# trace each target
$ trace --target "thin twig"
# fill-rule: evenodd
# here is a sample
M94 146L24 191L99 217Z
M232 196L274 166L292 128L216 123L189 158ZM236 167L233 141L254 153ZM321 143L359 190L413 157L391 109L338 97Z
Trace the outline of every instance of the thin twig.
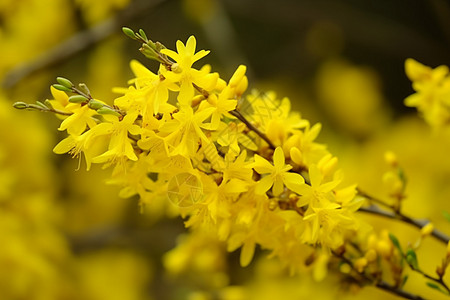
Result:
M358 272L350 259L346 258L343 254L339 254L333 251L333 255L340 259L350 266L353 271L360 276L369 283L374 283L375 287L376 287L392 294L402 297L406 299L419 300L426 300L422 297L411 293L389 284L382 280L378 280L367 274L363 272Z
M441 277L435 277L428 274L421 270L416 268L409 263L408 262L409 267L414 271L418 273L419 273L426 278L435 282L443 287L447 292L450 296L450 289L446 283L445 283Z
M275 149L276 148L274 144L272 143L268 137L246 119L237 109L230 111L229 113L234 116L246 125L249 129L253 131L267 143L271 149Z
M31 61L18 66L5 75L2 86L6 88L11 88L25 78L38 71L65 61L73 56L105 39L115 33L125 24L146 13L152 8L166 0L154 0L152 1L135 1L126 9L118 13L114 16L99 24L75 35Z
M389 284L384 281L380 281L375 284L376 287L395 295L402 297L406 299L419 300L424 300L426 299L418 295L413 294L401 289L396 288L396 287Z
M405 215L401 212L389 211L382 209L378 206L374 204L367 207L361 207L358 211L369 213L396 220L399 220L411 225L419 229L423 228L430 221L426 220L418 220ZM436 229L432 230L431 235L443 243L448 244L450 239L450 237L444 233ZM368 199L369 201L378 203L387 207L390 207L382 201L376 198L358 190L358 194Z
M53 113L62 115L69 116L73 114L72 112L67 112L63 111L48 107L46 108L42 107L38 105L33 104L29 104L22 102L20 102L20 106L22 107L15 107L19 109L32 110L37 110L37 111Z

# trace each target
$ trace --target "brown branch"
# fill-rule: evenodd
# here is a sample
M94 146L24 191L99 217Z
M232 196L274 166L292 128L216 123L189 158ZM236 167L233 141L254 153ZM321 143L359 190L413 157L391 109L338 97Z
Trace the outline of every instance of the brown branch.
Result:
M396 288L396 287L389 284L384 281L379 282L374 285L378 288L395 295L402 297L406 299L419 300L424 300L426 299L418 295L413 294L401 289Z
M418 220L405 215L399 211L390 211L382 209L378 206L374 204L367 207L362 207L357 211L369 213L381 216L387 218L395 220L399 220L411 225L419 229L421 229L430 221L426 220ZM431 235L443 243L448 244L450 239L450 237L444 233L436 229L432 230ZM369 201L378 203L387 207L390 208L387 204L380 200L363 192L358 189L358 194L368 199Z
M235 109L235 110L228 112L232 115L238 119L246 125L249 129L253 131L268 144L271 149L275 149L276 148L274 144L272 143L268 137L246 119L239 111Z
M130 4L128 8L118 13L114 16L104 21L99 24L84 31L80 32L31 61L18 66L7 73L1 85L5 88L12 88L22 80L38 71L65 61L86 49L105 39L115 33L120 32L120 28L125 24L148 12L148 10L167 0L154 0L152 1L135 1Z
M402 297L406 299L419 300L426 300L422 297L411 293L401 289L386 282L382 280L379 280L363 272L358 272L351 261L351 260L345 257L344 254L339 254L333 251L333 255L340 259L350 266L354 273L360 275L366 282L374 284L374 286L389 293Z

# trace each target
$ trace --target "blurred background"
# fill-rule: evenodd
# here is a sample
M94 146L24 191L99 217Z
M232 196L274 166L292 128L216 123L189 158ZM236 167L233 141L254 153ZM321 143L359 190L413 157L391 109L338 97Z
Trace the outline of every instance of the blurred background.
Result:
M383 162L383 153L388 149L396 153L409 181L404 212L419 218L432 218L435 224L448 233L450 228L442 216L442 210L450 211L450 162L447 158L450 142L449 133L433 133L414 110L405 108L402 100L414 91L404 72L404 60L410 57L432 67L450 64L450 4L444 0L411 1L301 0L256 1L216 0L97 0L0 0L0 246L0 299L301 299L308 296L316 299L395 298L370 288L359 291L355 286L342 284L340 276L331 274L324 282L316 283L307 275L291 277L273 260L267 260L261 250L260 258L243 270L239 265L239 253L227 254L222 244L212 237L186 237L183 222L163 206L151 205L141 214L136 199L118 198L119 188L106 184L110 171L96 167L87 172L68 156L57 156L50 151L64 135L56 130L60 122L51 115L13 110L12 103L19 101L31 102L52 98L49 87L58 75L87 84L95 98L112 103L115 97L111 87L124 87L132 76L129 66L130 59L138 59L155 72L157 65L145 59L138 51L139 45L122 34L121 27L142 28L150 38L173 49L177 39L184 41L192 34L196 36L199 49L212 50L202 63L208 63L227 81L239 64L247 64L250 87L264 91L275 90L279 97L287 96L304 118L323 124L323 132L319 138L339 159L348 183L358 182L361 188L380 197L386 197L382 185L382 175L387 169ZM406 241L417 238L417 232L392 222L370 217L373 226L392 228ZM431 258L423 266L431 272L442 256L432 254L443 247L430 240L418 253ZM427 287L416 286L420 279L411 278L406 287L418 291Z

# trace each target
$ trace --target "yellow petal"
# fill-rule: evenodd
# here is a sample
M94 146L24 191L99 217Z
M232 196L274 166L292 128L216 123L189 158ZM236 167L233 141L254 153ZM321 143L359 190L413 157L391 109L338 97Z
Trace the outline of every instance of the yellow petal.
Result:
M242 247L241 250L240 261L240 265L243 267L245 267L249 265L254 255L255 249L255 242L253 241L246 241Z
M273 185L273 181L270 175L265 177L263 177L257 184L255 189L255 193L261 195L268 191L271 187Z
M281 147L277 147L275 150L273 157L274 165L275 167L282 168L285 164L285 160L284 153Z
M256 154L255 153L254 158L255 162L249 166L253 168L254 168L256 172L257 172L260 174L272 173L274 169L274 168L267 160L260 156Z

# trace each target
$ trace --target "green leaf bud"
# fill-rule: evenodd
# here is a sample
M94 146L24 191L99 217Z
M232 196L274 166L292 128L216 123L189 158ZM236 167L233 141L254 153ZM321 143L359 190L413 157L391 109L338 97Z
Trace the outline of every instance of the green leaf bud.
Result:
M50 99L49 101L48 99L44 101L45 106L51 109L53 109L53 105L51 104Z
M88 104L89 108L94 109L92 110L97 110L102 108L104 105L104 104L96 100L90 100Z
M415 270L419 270L418 262L416 254L414 250L412 249L408 249L406 253L406 260L411 267Z
M147 43L148 39L144 31L145 30L139 29L139 34Z
M142 44L142 47L139 49L143 55L144 54L147 58L154 60L158 60L159 61L158 57L158 53L147 44Z
M122 116L117 111L106 106L104 106L96 111L98 112L96 113L103 114L107 114L114 115L118 117Z
M14 108L19 109L24 109L28 108L29 105L27 103L23 102L15 102L13 105Z
M133 30L127 27L122 27L122 32L123 30L124 34L133 39L136 40L138 39L136 35Z
M79 95L75 95L68 98L69 102L74 103L85 103L89 101L86 97Z
M40 101L36 101L37 106L41 107L43 109L47 110L48 108L45 104Z
M56 79L58 83L68 88L72 88L73 86L72 82L69 80L63 77L57 77Z
M52 86L56 89L62 91L67 92L71 92L73 91L69 88L63 85L59 84L53 84Z
M79 85L79 89L87 95L90 96L90 91L86 84L84 83L80 83Z

